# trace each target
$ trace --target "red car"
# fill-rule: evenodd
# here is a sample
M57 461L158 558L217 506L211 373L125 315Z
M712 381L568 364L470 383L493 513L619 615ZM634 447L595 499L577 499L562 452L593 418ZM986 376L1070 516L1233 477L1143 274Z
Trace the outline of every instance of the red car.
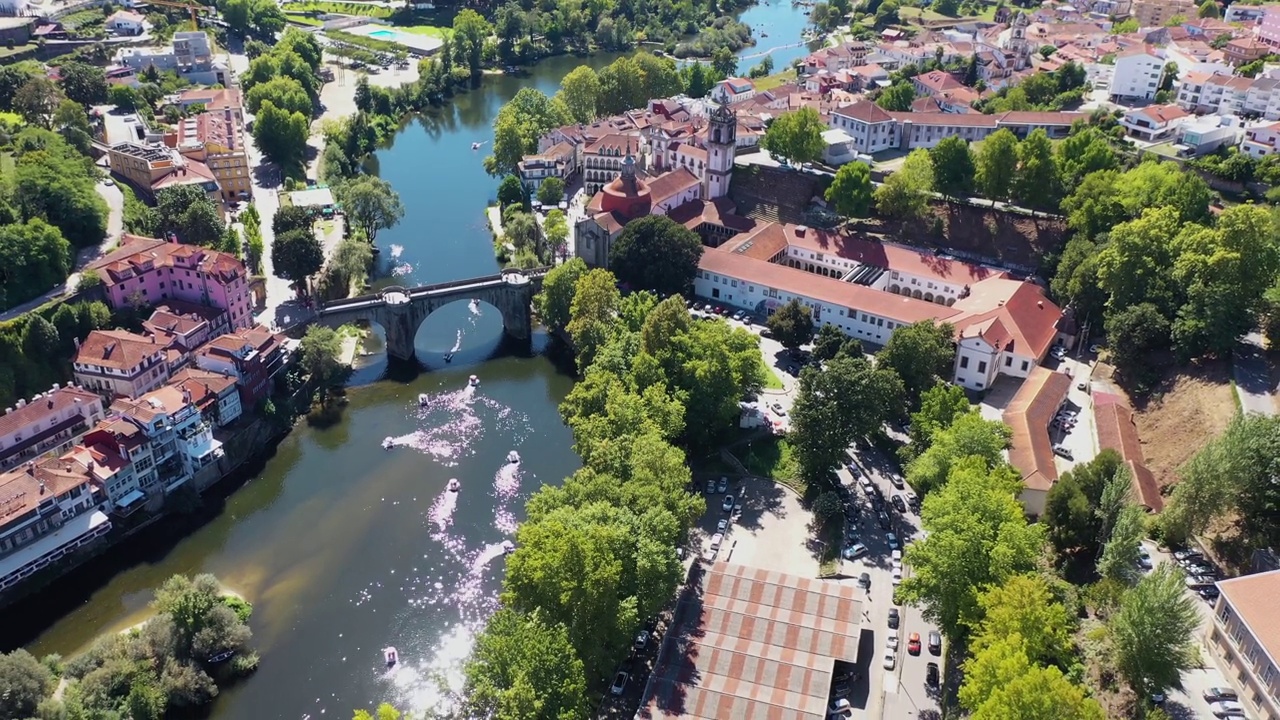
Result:
M919 655L921 651L921 639L919 633L914 632L909 635L907 647L908 653L912 655Z

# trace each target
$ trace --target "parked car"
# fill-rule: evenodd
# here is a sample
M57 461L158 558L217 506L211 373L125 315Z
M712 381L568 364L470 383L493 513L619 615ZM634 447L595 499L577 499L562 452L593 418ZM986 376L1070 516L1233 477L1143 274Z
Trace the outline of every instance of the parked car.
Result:
M1150 570L1154 567L1151 558L1148 556L1140 556L1138 560L1138 564L1141 569L1146 570Z
M888 627L891 629L897 629L900 623L900 613L898 608L894 607L889 609L888 620Z
M907 506L901 495L894 495L891 499L891 503L896 510L901 513L907 513Z
M620 696L624 693L626 685L629 679L629 674L620 670L616 675L613 683L610 689L612 695L616 696Z
M858 586L865 590L869 590L871 583L870 575L865 572L860 574L858 581Z
M887 530L890 526L890 519L888 515L882 511L878 513L878 521L881 528Z
M900 489L904 489L904 481L902 477L896 474L890 474L889 479L894 488Z
M1225 687L1212 687L1205 690L1203 694L1205 701L1211 703L1223 701L1238 701L1238 696L1236 692L1233 688Z
M935 655L941 655L942 642L940 634L936 631L930 631L928 635L928 647L930 652Z
M926 686L933 688L939 687L940 675L938 663L933 662L929 662L926 666Z
M717 530L719 533L723 533L727 530L728 524L728 519L722 517L717 524Z
M720 533L716 533L711 537L710 544L711 549L719 549L723 542L724 536Z
M844 698L838 698L832 702L828 709L828 714L847 714L853 712L849 701Z
M1213 715L1218 718L1239 717L1244 717L1244 708L1239 702L1232 700L1223 700L1210 704L1210 709Z
M1203 556L1198 550L1185 549L1176 551L1173 554L1174 559L1179 562L1185 561L1191 558L1201 559Z
M859 542L855 542L843 551L843 557L850 560L855 559L867 553L868 551L866 546Z
M1094 344L1089 347L1090 353L1095 355L1101 352L1103 348L1100 344Z
M1217 582L1216 578L1204 576L1190 575L1185 578L1185 583L1188 588L1195 589L1197 590L1204 587L1212 586Z
M845 467L852 476L856 478L860 476L860 470L857 465L853 462L848 462Z
M1053 453L1062 457L1068 460L1074 460L1071 451L1063 445L1055 445L1052 449Z
M896 534L892 533L887 533L885 537L886 537L886 541L889 546L891 550L897 550L899 547L899 543Z
M716 489L716 484L714 480L709 479L706 483L706 494L713 494Z
M723 493L727 492L728 484L727 476L722 476L719 481L717 486L717 490L719 493Z
M921 651L921 641L919 633L914 632L909 635L907 647L908 653L912 655L919 655Z
M886 639L885 643L887 648L897 649L899 645L899 636L896 629L890 629L886 634Z
M909 491L905 493L908 506L913 512L918 512L920 508L920 501L917 495Z
M734 496L730 495L726 495L722 503L722 507L725 512L729 512L733 509L735 502Z
M642 630L636 635L633 646L636 650L644 650L647 646L650 638L650 634L648 630Z
M1220 593L1219 589L1213 585L1200 588L1197 592L1201 597L1207 601L1212 602L1216 600L1219 597Z
M892 649L886 648L883 659L883 667L887 670L893 670L896 663L896 652Z
M770 404L770 409L777 415L784 418L787 414L785 410L781 404L776 402Z
M900 585L903 579L903 572L900 564L894 566L891 571L891 579L894 586Z

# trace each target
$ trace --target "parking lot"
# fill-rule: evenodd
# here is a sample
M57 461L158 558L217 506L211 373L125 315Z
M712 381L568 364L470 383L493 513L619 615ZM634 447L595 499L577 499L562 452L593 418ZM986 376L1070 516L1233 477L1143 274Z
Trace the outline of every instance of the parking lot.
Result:
M753 567L801 575L817 575L818 560L809 547L811 513L803 508L795 494L770 481L753 479L727 480L726 485L727 492L719 492L719 480L711 478L716 484L716 491L706 495L707 511L694 530L694 546L704 559L723 560ZM726 512L724 507L727 497L732 497L737 510ZM717 552L711 553L711 546L716 533L722 536ZM722 521L726 524L722 530L719 525Z

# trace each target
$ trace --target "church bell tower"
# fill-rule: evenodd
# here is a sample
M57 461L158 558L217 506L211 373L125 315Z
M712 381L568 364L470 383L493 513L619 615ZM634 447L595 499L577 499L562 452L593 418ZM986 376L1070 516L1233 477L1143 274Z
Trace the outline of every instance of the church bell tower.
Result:
M710 117L708 144L708 164L704 194L705 199L712 200L728 195L734 163L736 140L736 113L725 103L719 103L712 111Z

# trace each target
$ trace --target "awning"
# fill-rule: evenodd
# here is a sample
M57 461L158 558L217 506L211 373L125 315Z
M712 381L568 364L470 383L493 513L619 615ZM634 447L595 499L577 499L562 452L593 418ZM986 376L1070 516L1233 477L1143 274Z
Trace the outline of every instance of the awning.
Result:
M136 488L125 495L115 504L120 507L128 507L145 498L145 494Z

